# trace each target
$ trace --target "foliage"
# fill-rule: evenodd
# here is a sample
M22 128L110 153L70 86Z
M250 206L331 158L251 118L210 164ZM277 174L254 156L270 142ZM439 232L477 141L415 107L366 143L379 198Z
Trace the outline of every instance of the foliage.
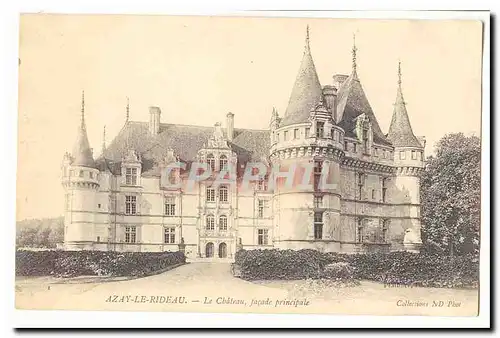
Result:
M425 287L477 287L479 276L479 264L476 255L467 255L452 257L434 254L401 252L357 254L323 253L313 250L282 250L242 250L237 252L235 261L242 278L248 280L262 280L327 279L337 279L348 280L352 279L369 280L391 284L415 285Z
M58 217L56 218L34 219L30 219L17 222L16 241L16 247L45 248L55 248L57 243L62 243L64 239L64 217Z
M46 251L17 250L16 255L16 276L46 276L50 275L66 277L84 276L144 276L163 269L176 265L185 263L186 259L182 252L125 252L83 251L56 251L54 250Z
M480 139L475 136L466 137L461 133L447 135L440 140L436 147L436 155L428 158L426 168L421 180L422 228L422 238L425 250L431 252L445 252L449 254L463 254L477 252L479 248L480 206L480 182L481 176L480 172L481 156Z

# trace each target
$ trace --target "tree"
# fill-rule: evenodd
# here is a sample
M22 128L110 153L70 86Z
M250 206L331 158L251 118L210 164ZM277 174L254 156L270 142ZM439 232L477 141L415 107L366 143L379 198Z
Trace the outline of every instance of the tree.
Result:
M475 136L466 137L463 133L446 134L436 145L436 154L427 158L427 164L421 180L422 234L424 249L432 251L438 251L451 254L462 254L476 252L479 248L480 208L480 187L481 177L480 170L481 158L480 139Z

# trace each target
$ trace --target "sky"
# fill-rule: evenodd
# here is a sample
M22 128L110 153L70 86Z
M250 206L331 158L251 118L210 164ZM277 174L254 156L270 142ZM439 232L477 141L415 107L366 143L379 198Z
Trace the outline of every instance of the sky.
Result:
M17 205L17 220L62 215L64 194L60 181L61 163L64 153L72 149L80 119L81 93L85 89L85 107L88 136L95 155L99 155L103 141L103 128L106 124L106 139L108 144L124 125L127 96L130 103L130 121L149 121L148 106L158 106L162 109L161 122L210 126L219 121L225 124L225 115L230 111L235 113L235 128L267 129L273 106L283 115L303 54L306 26L309 25L311 50L321 84L332 84L333 74L349 74L351 70L351 53L354 32L356 36L358 76L383 131L388 131L396 95L398 59L402 62L403 90L414 135L427 137L426 153L431 154L437 141L447 133L456 132L480 136L481 116L481 85L482 27L479 21L333 19L299 18L135 16L129 15L63 15L31 14L21 16L20 37Z

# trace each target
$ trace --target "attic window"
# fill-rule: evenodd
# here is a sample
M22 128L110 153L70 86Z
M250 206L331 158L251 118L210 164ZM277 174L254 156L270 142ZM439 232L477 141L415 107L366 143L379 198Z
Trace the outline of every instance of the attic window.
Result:
M324 122L317 122L316 131L316 137L318 138L322 138L324 134Z
M403 160L404 160L406 156L405 155L405 151L400 151L399 155L400 153L400 159Z
M299 137L299 129L294 129L294 139L298 139Z
M137 168L126 168L125 179L126 177L126 185L137 185Z
M84 177L84 173L83 170L80 170L79 173L79 177Z
M210 155L207 155L207 163L209 167L212 170L210 171L215 171L215 159L213 155L212 154L208 154Z
M219 164L221 172L223 170L227 170L228 162L228 160L226 156L224 155L222 155L219 160Z
M417 152L414 150L411 151L412 156L412 160L416 160L417 158Z

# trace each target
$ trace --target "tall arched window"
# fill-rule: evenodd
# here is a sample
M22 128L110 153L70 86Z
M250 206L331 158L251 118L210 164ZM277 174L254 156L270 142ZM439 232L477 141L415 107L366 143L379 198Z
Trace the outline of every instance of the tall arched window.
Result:
M227 216L225 215L221 215L219 218L219 229L222 231L226 231L227 229Z
M228 187L223 185L219 187L219 201L222 203L227 203L228 201Z
M215 159L213 155L214 154L208 154L207 157L207 163L209 167L212 171L215 171Z
M212 215L207 215L206 218L206 230L213 230L215 229L215 225L214 216Z
M228 160L226 156L225 155L221 155L219 161L219 167L221 171L223 170L227 170L228 162Z

